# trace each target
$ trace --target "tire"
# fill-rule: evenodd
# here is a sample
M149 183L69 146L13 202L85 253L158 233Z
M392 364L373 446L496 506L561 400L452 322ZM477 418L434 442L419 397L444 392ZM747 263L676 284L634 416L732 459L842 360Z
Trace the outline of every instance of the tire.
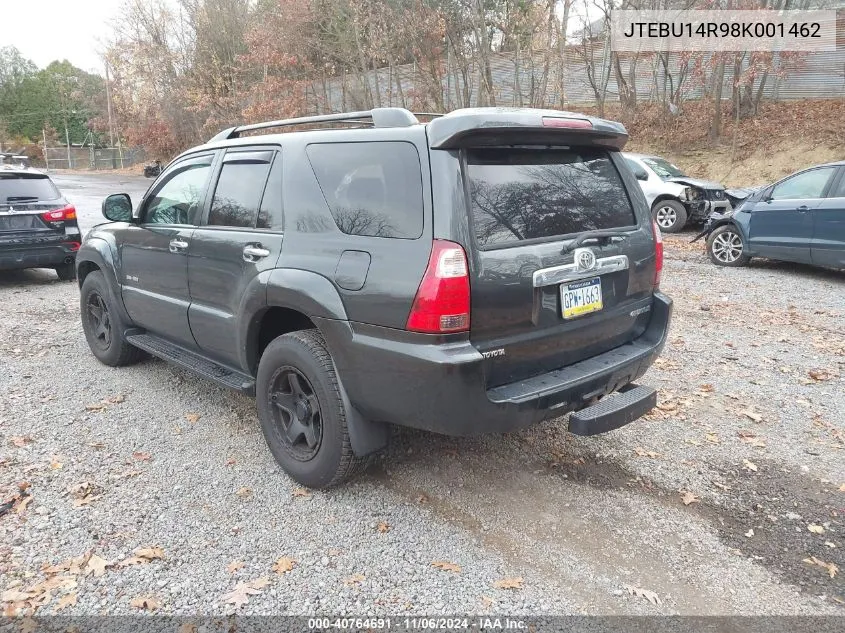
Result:
M58 276L59 280L64 281L68 281L75 280L77 277L75 263L71 263L69 264L63 264L55 267L55 270Z
M327 489L345 482L364 469L369 462L367 458L357 458L352 451L346 420L346 414L331 357L319 332L313 329L294 332L278 337L267 346L260 360L256 383L256 402L263 434L270 450L277 462L292 479L309 488Z
M90 349L95 357L104 364L115 367L133 364L143 357L142 351L128 343L123 336L126 326L118 313L108 285L102 272L94 271L86 276L80 291L80 308L83 330Z
M683 229L687 222L688 216L687 211L683 204L675 200L661 200L654 204L652 211L652 215L655 221L662 232L669 233L678 233Z
M737 228L730 223L719 227L712 232L708 238L706 244L708 256L713 263L720 266L738 267L747 265L751 257L745 254L746 248L743 237Z

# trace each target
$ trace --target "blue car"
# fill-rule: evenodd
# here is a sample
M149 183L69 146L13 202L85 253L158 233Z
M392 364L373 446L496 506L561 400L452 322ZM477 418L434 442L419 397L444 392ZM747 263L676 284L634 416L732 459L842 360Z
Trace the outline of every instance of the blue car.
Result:
M760 257L837 268L845 268L845 160L817 166L797 172L773 184L756 190L733 210L726 213L712 213L701 233L693 241L707 236L706 249L712 262L721 266L744 266L754 257Z

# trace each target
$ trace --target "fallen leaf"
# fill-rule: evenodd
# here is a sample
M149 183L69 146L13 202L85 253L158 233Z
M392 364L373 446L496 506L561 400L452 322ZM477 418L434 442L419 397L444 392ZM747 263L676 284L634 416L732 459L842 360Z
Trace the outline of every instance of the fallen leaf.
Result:
M720 489L721 490L726 491L731 490L731 487L721 483L720 482L712 481L713 485Z
M151 456L149 453L138 451L132 453L132 455L135 460L140 461L151 461Z
M354 574L348 577L344 580L344 584L348 586L357 585L363 582L367 578L362 574Z
M694 503L699 503L700 501L699 497L690 491L681 491L681 499L684 505L687 506Z
M92 575L99 578L105 574L107 565L108 566L112 564L110 562L97 555L92 555L88 560L85 569L85 575Z
M755 412L746 409L741 411L742 415L747 417L753 421L757 423L761 422L763 420L763 416Z
M264 579L258 579L252 581L242 582L237 585L232 591L221 596L225 603L232 604L238 609L249 602L249 596L260 594L262 589L268 584Z
M660 458L662 454L654 451L650 451L646 450L641 447L637 447L633 450L635 454L640 457L646 457L654 459Z
M135 556L149 561L159 559L164 559L165 551L160 547L155 546L151 547L134 549Z
M493 605L495 601L491 598L487 596L481 596L481 601L484 606L488 608L492 606Z
M102 403L98 403L85 406L85 410L91 412L102 412L106 410L107 406L106 404L101 402Z
M98 441L94 442L87 444L91 447L97 449L101 449L105 447L105 443Z
M456 573L461 573L461 566L451 562L445 561L435 561L431 563L431 566L439 569L443 571L448 571Z
M379 533L386 533L390 531L391 530L391 526L386 522L384 521L380 521L382 522L379 522L376 528Z
M237 496L241 498L246 498L250 497L253 493L253 492L250 488L246 487L241 487L236 493Z
M706 440L711 443L714 444L720 444L721 440L717 433L708 433L706 436Z
M623 585L629 594L637 597L641 597L647 600L654 605L658 605L662 604L661 600L656 592L628 585Z
M428 502L428 498L425 494L421 494L417 496L416 500L419 504L423 504Z
M493 583L493 586L498 589L522 589L524 580L521 576L516 578L505 578L498 580Z
M50 469L55 470L63 468L63 463L59 461L60 457L55 455L54 454L51 458Z
M752 462L744 458L743 463L743 467L748 470L752 472L756 472L758 471L758 467Z
M834 549L836 548L836 546L833 542L829 541L825 541L824 545L829 548Z
M15 506L15 510L18 515L22 515L25 511L27 507L31 502L33 498L30 494L26 496L21 498L16 502Z
M803 562L821 567L827 570L829 576L832 580L835 577L839 570L838 566L831 562L826 562L812 555L811 557L803 559Z
M811 533L818 534L824 534L826 529L822 526L817 524L810 524L808 525L808 529Z
M125 396L122 394L118 394L107 398L104 402L111 404L117 404L125 402Z
M158 609L160 606L160 602L155 597L149 596L138 596L130 600L130 606L140 609L153 611Z
M227 466L231 466L236 464L237 463L235 459L233 458L228 458L225 463L224 465Z
M10 443L16 447L20 448L34 441L31 436L14 436L10 438Z
M296 488L292 493L293 498L311 498L311 493L307 489L303 488Z
M814 369L808 371L808 375L815 381L825 381L830 380L833 376L833 374L827 370L823 369Z
M845 492L845 483L843 483L839 488L838 490L841 492Z
M711 384L703 384L699 386L699 391L707 393L713 392L715 389L713 385Z
M58 612L70 606L73 606L77 604L77 593L71 593L65 595L60 599L55 608L55 611Z
M280 575L284 574L291 571L294 567L297 561L294 560L288 557L280 557L275 563L271 570Z
M194 424L199 421L200 417L201 419L201 414L190 412L185 414L185 418L189 423Z
M755 533L753 529L749 529L744 535L745 537L749 538L753 537Z
M231 574L233 574L237 571L241 569L245 566L244 562L239 560L235 560L226 565L226 570Z

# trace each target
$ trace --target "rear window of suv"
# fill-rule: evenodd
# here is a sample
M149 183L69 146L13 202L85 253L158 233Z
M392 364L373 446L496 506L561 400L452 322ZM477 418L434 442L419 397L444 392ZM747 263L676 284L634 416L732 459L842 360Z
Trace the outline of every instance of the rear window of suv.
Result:
M572 149L555 150L515 149L481 149L467 151L467 171L473 223L477 240L481 247L489 247L527 240L550 238L594 230L621 228L636 225L636 216L620 176L608 153L600 149Z
M38 174L4 174L0 172L0 203L28 202L44 200L55 200L61 196L52 181L46 176Z

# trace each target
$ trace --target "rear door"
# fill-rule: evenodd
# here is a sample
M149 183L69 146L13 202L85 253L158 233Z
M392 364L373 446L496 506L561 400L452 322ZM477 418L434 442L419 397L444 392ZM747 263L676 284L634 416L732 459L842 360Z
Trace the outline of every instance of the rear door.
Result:
M283 238L281 217L282 157L278 147L233 147L223 155L216 180L210 191L210 202L200 225L193 233L188 260L188 282L191 301L189 312L190 327L198 346L209 356L231 366L238 367L240 359L238 320L243 301L250 297L249 288L263 290L264 284L256 278L263 272L274 268L280 252Z
M64 222L48 222L43 214L48 211L63 208L66 203L51 180L45 175L36 172L28 173L13 171L4 172L0 169L0 250L8 251L24 249L30 246L47 246L66 241L66 232Z
M811 264L811 242L813 238L813 211L819 206L822 197L835 171L835 167L821 167L805 171L786 178L775 185L770 194L753 205L749 226L749 241L753 253L759 256Z
M651 220L634 178L619 152L588 146L553 149L523 148L465 149L463 166L473 245L471 291L471 340L486 357L488 386L497 386L563 367L627 343L644 332L651 306L655 272L655 247Z
M838 268L845 268L845 167L839 167L839 172L828 194L813 211L813 239L811 243L811 256L813 264Z

